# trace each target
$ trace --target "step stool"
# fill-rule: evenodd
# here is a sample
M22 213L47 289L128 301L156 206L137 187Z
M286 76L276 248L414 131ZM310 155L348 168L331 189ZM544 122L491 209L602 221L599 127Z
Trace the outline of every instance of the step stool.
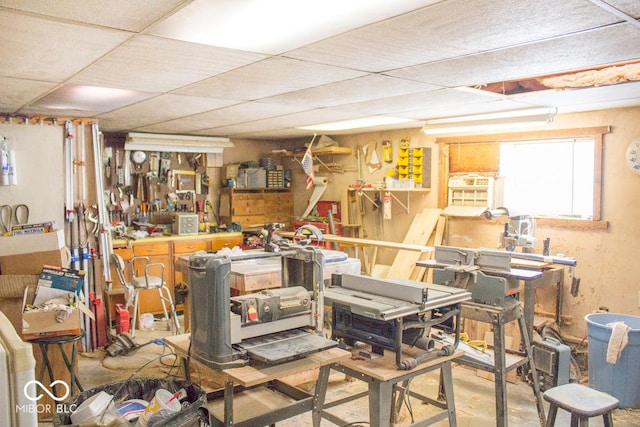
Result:
M583 385L574 383L571 383L552 388L544 392L543 396L550 404L546 426L550 427L554 425L558 407L571 413L571 427L584 427L588 426L588 418L603 415L604 427L613 427L612 415L612 411L619 406L619 400L606 393L598 391Z

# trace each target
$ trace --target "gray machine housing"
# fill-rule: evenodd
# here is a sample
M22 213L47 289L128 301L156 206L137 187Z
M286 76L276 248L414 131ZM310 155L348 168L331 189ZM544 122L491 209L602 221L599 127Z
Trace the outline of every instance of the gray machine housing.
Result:
M276 253L261 253L257 256L280 256L283 263L283 288L235 297L230 297L230 279L232 258L207 252L197 252L189 258L189 279L192 301L191 322L191 357L200 362L215 369L223 369L245 365L252 359L267 363L279 363L301 357L310 353L334 347L338 344L321 336L322 314L318 307L323 307L323 255L319 248L293 246ZM236 259L247 259L251 257L243 256Z
M545 337L541 340L535 339L532 344L532 353L537 371L540 376L540 387L542 391L561 385L569 383L570 379L570 366L571 350L569 346L552 337Z

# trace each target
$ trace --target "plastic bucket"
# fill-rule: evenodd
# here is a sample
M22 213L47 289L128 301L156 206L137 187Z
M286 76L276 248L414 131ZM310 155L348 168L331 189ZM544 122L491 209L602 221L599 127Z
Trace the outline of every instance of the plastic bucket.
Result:
M605 392L617 398L620 402L620 408L640 408L640 317L622 314L606 313L593 313L586 316L588 339L588 359L589 385L595 389ZM631 328L628 335L628 343L615 364L611 364L606 361L606 356L608 345L612 332L612 328L606 325L617 321L622 321Z

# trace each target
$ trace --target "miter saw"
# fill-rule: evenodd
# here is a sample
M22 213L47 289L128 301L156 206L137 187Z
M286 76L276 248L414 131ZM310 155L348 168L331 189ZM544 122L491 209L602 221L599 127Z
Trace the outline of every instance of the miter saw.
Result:
M470 299L471 294L466 290L414 281L398 279L378 279L363 275L342 273L334 275L331 287L325 290L324 297L326 306L331 306L332 316L332 337L343 341L347 345L353 345L358 341L370 344L373 354L383 354L385 349L395 352L397 368L405 370L411 369L419 364L436 356L452 354L459 341L460 303ZM455 319L455 343L436 350L434 341L429 337L431 327L444 324ZM402 344L414 346L426 350L419 357L402 359Z
M318 248L293 245L280 248L280 252L260 252L258 257L282 257L282 281L283 287L235 297L230 296L231 263L236 259L251 259L251 255L237 258L202 252L193 254L189 260L189 281L194 302L191 317L191 357L215 370L241 366L254 361L271 364L281 363L305 356L311 353L335 347L337 343L322 336L322 293L324 285L322 271L324 264L323 252Z

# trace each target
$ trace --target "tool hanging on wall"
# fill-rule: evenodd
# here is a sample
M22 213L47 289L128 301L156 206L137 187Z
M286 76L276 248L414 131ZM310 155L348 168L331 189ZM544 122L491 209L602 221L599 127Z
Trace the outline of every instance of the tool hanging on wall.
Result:
M111 273L109 260L113 251L112 246L109 218L104 197L98 197L98 216L100 239L100 251L101 251L103 275L107 286L107 290L111 290L112 286ZM97 123L92 123L92 135L93 151L94 157L96 194L103 194L104 183L103 176L100 165L103 165L102 152L102 147L101 134Z
M8 141L7 138L0 136L0 152L1 172L0 185L5 186L13 185L12 186L17 185L17 173L15 153Z
M366 146L362 147L363 153L365 157L365 163L368 167L369 173L372 174L381 168L381 164L378 157L376 149L377 145L375 141L371 141Z
M392 198L390 193L386 191L383 200L383 214L384 212L383 218L386 220L391 220L392 218Z
M383 140L385 141L382 141L382 153L383 161L386 163L392 163L393 153L391 141L387 140Z
M171 163L173 154L166 152L161 152L160 155L159 171L158 178L158 183L166 183L168 180L168 174L171 167Z

